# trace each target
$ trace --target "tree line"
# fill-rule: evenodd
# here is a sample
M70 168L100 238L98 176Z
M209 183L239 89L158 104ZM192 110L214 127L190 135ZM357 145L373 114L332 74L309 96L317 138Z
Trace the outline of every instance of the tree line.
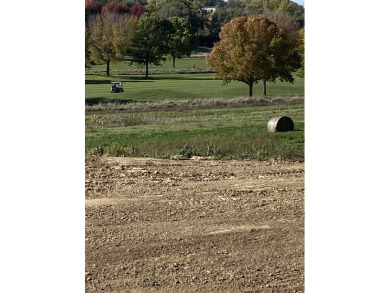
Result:
M223 25L224 25L234 18L241 16L248 16L254 14L262 14L272 12L282 12L287 14L299 23L300 28L304 28L304 7L290 0L229 0L225 1L221 0L122 0L116 1L100 0L86 1L86 15L101 10L105 6L107 10L115 6L117 12L125 13L131 11L134 16L135 10L140 9L139 13L143 13L145 9L150 12L155 13L167 19L174 16L180 17L185 19L191 24L191 32L197 36L199 45L212 47L213 43L219 40L219 34ZM214 7L216 11L207 11L204 7Z
M100 2L92 1L86 1L85 45L86 51L85 58L87 67L95 59L103 61L106 65L106 75L110 76L110 64L124 59L127 54L131 64L135 64L144 65L146 69L145 75L147 79L149 77L149 64L159 65L166 55L171 56L173 61L173 67L175 67L175 59L190 55L191 51L197 47L197 43L195 35L191 31L190 23L185 19L180 17L174 16L167 19L155 13L151 12L141 4L135 4L130 7L120 2L107 2L104 6Z
M140 0L130 0L136 2L100 2L89 0L86 4L86 65L92 59L98 59L107 64L106 73L110 76L110 63L122 60L125 54L129 59L131 64L145 65L145 75L148 79L149 64L160 65L162 60L168 55L172 57L174 68L176 59L188 56L197 46L204 30L204 15L208 15L209 25L215 17L221 17L223 11L230 13L219 23L218 36L213 43L213 48L206 60L208 67L216 71L215 77L223 80L223 85L233 80L241 81L249 85L249 96L253 95L253 85L262 79L264 87L264 95L266 95L266 82L274 82L278 77L281 81L294 82L292 73L298 71L298 76L304 77L304 40L303 13L295 2L287 0L230 0L226 3L218 0L149 0L146 4ZM213 14L203 9L206 5L217 5ZM257 15L248 11L261 11Z

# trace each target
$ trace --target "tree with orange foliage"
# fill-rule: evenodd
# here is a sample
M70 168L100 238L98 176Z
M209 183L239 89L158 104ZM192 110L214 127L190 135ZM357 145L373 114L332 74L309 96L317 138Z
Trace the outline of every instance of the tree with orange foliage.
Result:
M110 76L110 66L111 62L116 62L122 60L126 51L132 43L134 35L136 20L130 17L126 14L107 13L107 15L97 14L89 17L87 25L88 35L89 48L92 58L103 61L106 65L106 70L107 76Z
M252 15L247 17L243 16L235 18L221 28L220 41L214 45L213 49L206 59L208 67L216 70L215 78L223 80L222 84L224 85L234 80L240 81L246 83L249 87L249 96L253 96L253 87L259 80L263 80L264 88L264 95L266 95L266 81L275 82L278 77L282 81L294 82L292 73L300 67L301 58L297 51L298 42L290 37L282 26L279 26L264 15Z

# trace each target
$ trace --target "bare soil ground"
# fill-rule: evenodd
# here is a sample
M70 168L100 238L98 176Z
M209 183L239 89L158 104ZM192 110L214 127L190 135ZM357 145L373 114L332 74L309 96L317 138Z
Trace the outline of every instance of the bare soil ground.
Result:
M304 292L304 164L296 162L219 161L207 160L167 160L131 158L86 157L86 184L85 229L86 267L85 280L86 292Z

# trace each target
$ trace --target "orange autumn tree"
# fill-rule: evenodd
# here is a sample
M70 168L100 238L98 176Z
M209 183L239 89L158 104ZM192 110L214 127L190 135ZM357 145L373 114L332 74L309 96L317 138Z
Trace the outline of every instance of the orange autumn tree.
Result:
M253 15L249 16L243 16L235 18L221 28L220 41L215 44L211 52L207 57L206 61L209 68L215 69L215 79L222 79L224 85L234 80L240 81L246 83L249 87L249 96L253 96L253 87L259 80L263 80L264 88L264 95L266 95L266 82L275 82L278 77L282 81L294 82L292 73L300 67L301 58L297 51L298 41L290 37L285 29L269 19L264 15Z

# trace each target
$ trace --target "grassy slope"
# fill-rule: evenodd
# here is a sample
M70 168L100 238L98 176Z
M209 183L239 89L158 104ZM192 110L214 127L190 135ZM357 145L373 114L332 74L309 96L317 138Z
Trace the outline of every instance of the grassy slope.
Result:
M89 152L98 146L103 146L104 153L117 156L146 155L156 157L169 157L177 155L190 153L204 156L210 153L210 146L215 155L220 158L233 158L266 159L272 157L279 157L287 159L303 159L304 137L304 105L289 105L258 107L179 111L164 111L141 113L127 113L95 116L96 124L92 127L86 129L86 151ZM267 133L267 123L270 118L278 115L286 115L294 119L296 131L284 133ZM101 122L105 119L117 120L128 119L134 121L136 125L124 127L101 127ZM183 151L183 146L188 146L188 151Z

